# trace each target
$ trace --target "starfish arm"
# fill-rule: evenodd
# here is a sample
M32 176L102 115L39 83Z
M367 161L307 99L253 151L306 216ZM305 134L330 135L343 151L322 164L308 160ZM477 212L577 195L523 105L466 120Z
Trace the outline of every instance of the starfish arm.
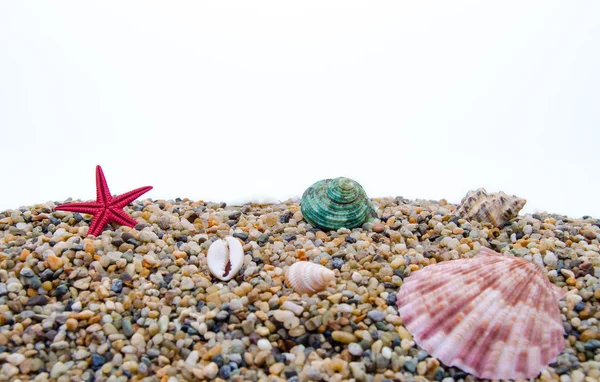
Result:
M94 214L97 213L98 209L102 208L102 204L95 202L83 202L81 203L73 203L60 205L54 208L55 210L75 212L90 214Z
M119 224L131 227L135 227L138 223L138 222L125 213L123 210L116 210L111 208L109 211L110 211L110 220L111 220Z
M120 195L114 198L111 205L118 208L122 208L129 204L143 194L149 191L154 187L151 186L141 187L136 189Z
M104 204L108 204L112 201L112 197L102 169L98 164L96 170L96 181L97 201Z
M109 215L106 210L102 210L97 216L95 216L89 229L88 234L90 234L94 236L98 236L101 232L108 222L108 215Z

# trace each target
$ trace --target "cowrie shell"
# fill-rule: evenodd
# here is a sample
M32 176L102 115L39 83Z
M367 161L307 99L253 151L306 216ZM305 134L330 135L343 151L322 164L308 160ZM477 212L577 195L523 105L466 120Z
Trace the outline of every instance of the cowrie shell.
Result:
M233 237L227 237L223 240L218 240L212 243L208 250L207 257L208 266L210 273L219 279L225 281L232 279L238 273L242 266L244 261L244 254L242 246L239 240Z

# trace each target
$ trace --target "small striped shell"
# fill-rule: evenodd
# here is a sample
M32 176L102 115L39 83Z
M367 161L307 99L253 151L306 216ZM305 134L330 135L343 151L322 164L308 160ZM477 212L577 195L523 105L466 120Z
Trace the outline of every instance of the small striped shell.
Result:
M374 211L371 203L361 185L352 179L341 177L339 178L322 180L315 183L308 188L303 194L301 202L301 210L305 220L315 227L328 230L336 230L343 227L350 229L361 226L364 223L369 220Z
M461 202L455 213L459 217L484 223L489 223L498 227L518 216L519 212L526 203L526 200L515 196L508 195L503 192L488 194L484 188L480 188L474 191L469 191L466 196Z
M563 326L557 301L566 295L563 290L551 284L540 267L523 259L504 256L488 249L483 249L478 257L444 262L426 267L408 277L397 296L397 304L404 324L420 347L447 365L456 366L480 378L493 379L522 379L534 377L556 358L564 347Z
M300 295L305 294L311 295L325 289L328 285L335 277L335 273L331 270L321 265L306 261L300 261L291 265L286 273L285 278L287 285Z

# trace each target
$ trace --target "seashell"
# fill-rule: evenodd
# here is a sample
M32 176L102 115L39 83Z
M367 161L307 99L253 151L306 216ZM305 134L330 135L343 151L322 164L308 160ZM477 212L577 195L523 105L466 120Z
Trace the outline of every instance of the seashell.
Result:
M370 219L371 215L375 213L374 209L364 190L360 184L350 178L338 177L340 178L320 180L309 187L303 194L301 202L301 210L305 220L314 226L323 229L332 230L336 230L343 227L350 229L361 226L365 222Z
M209 270L213 275L221 280L226 281L231 280L239 271L243 264L244 258L244 254L242 246L239 240L233 237L227 237L223 240L217 240L210 245L207 255L207 261Z
M397 296L397 304L404 324L420 347L449 366L456 366L480 378L491 379L524 379L534 377L558 356L564 347L563 326L557 301L565 296L565 291L550 283L541 267L520 258L504 256L485 248L474 258L443 262L426 267L408 277Z
M286 273L285 278L287 285L300 295L305 294L311 295L326 288L330 282L334 279L335 273L331 270L321 265L306 261L300 261L291 265Z
M527 200L513 196L508 195L503 192L488 194L484 188L480 188L474 191L469 191L466 196L461 202L455 213L456 216L470 220L476 220L482 223L490 223L495 226L499 227L516 217L525 204Z

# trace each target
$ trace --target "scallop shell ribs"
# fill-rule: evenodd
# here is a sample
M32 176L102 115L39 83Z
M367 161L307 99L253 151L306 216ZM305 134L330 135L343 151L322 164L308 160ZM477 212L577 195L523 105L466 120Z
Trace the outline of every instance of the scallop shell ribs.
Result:
M469 191L466 196L461 202L455 213L459 217L471 220L476 220L483 223L489 223L498 227L518 216L518 214L525 204L527 200L513 196L508 195L503 192L488 194L484 188L480 188L474 191Z
M341 177L339 178L322 180L315 183L308 188L303 194L301 202L301 209L305 220L315 227L330 230L336 230L343 227L350 229L360 226L369 219L374 212L372 205L361 185L352 179Z
M447 365L456 366L480 378L493 379L522 379L534 377L556 358L564 347L563 326L557 301L564 296L564 291L550 283L540 267L523 259L504 256L485 248L476 258L450 261L428 266L408 277L397 296L397 304L405 326L413 336L418 345Z
M306 261L300 261L291 265L288 270L285 277L287 285L300 295L305 294L311 295L325 289L328 285L335 277L335 273L331 270L321 265Z
M242 266L244 261L244 254L242 246L239 240L233 237L226 237L225 240L218 240L212 243L208 250L207 256L207 260L209 271L216 277L224 281L227 281L233 278L238 273Z

